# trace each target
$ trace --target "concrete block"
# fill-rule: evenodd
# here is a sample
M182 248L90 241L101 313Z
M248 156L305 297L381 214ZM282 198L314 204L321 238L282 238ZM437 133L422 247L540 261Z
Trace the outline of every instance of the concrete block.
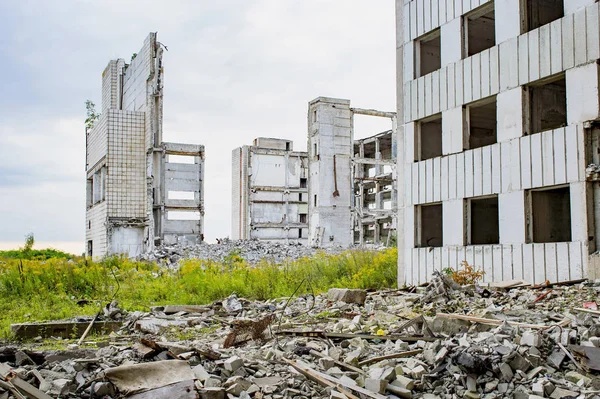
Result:
M524 332L521 338L520 343L521 345L528 346L538 347L542 344L542 339L541 335L535 332Z
M598 66L595 62L581 66L566 70L567 114L568 124L572 124L597 119L599 114L599 104L598 89L599 85Z
M514 374L511 367L506 363L502 363L499 367L498 369L500 373L501 380L506 382L510 382L513 378Z
M388 381L379 379L371 378L367 378L365 381L365 388L370 391L382 394L386 391L385 390L388 385Z
M570 381L580 386L588 386L591 382L592 380L588 377L581 374L575 371L570 371L565 374L565 378L569 381Z
M236 356L232 356L231 358L227 359L224 363L224 368L228 371L233 372L235 371L244 365L244 363L242 359Z
M348 303L355 303L361 305L365 303L367 293L365 290L355 289L347 289L333 288L328 291L328 299L332 301L340 301Z
M414 383L415 384L414 380L409 378L402 375L397 375L395 380L391 383L394 385L398 385L405 388L411 391L414 387Z
M555 399L560 399L568 397L576 397L580 394L579 393L565 389L558 387L551 393L550 398Z
M200 399L224 399L225 397L225 391L223 388L217 387L208 387L210 388L205 388L201 390L200 391Z

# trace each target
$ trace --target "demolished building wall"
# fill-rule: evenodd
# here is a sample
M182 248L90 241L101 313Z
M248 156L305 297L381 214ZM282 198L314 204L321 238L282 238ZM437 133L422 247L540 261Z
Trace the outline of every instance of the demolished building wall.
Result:
M133 56L130 65L122 59L110 61L102 74L102 113L92 128L86 131L86 150L87 194L86 229L87 255L96 257L123 253L129 256L136 256L155 246L155 240L170 239L177 236L201 238L202 230L201 221L194 229L187 226L168 230L169 224L161 222L169 212L165 205L168 194L164 187L163 173L168 173L164 156L174 144L162 143L162 98L163 82L162 49L156 38L156 33L150 33L141 50ZM194 204L186 203L184 207L202 210L202 198L200 194L193 199ZM191 178L200 183L191 191L199 193L203 192L201 174L197 174ZM191 151L203 159L203 146L195 146Z
M353 117L358 114L395 119L395 113L350 108L350 100L319 97L309 103L308 136L308 152L294 152L291 141L281 139L257 138L252 146L245 146L234 149L232 155L232 239L257 239L278 242L295 242L316 247L348 247L354 244L391 244L396 231L396 184L395 166L396 146L394 129L363 139L354 141Z
M254 140L253 145L240 147L233 150L232 157L232 239L257 239L278 242L294 242L306 244L308 235L307 208L307 153L293 151L293 143L288 140L261 137Z
M586 165L593 162L592 154L597 153L595 121L599 118L598 67L600 52L598 5L594 0L553 2L552 12L536 13L540 1L495 1L458 2L461 7L422 7L422 0L396 0L397 32L398 139L404 149L398 153L398 171L404 191L399 198L399 225L405 226L399 241L399 283L418 284L428 280L434 270L456 269L463 260L483 270L485 281L521 279L534 283L571 280L592 274L596 241L594 225L599 215L594 194L597 183L586 182Z

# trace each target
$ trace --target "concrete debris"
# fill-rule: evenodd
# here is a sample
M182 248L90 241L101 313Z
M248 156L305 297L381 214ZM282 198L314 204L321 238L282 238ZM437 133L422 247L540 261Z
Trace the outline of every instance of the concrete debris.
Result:
M443 283L445 301L423 300L427 294L401 290L356 293L358 299L352 297L354 290L337 289L321 295L256 301L231 296L208 305L155 307L148 313L119 311L111 316L123 318L122 328L108 337L84 343L87 348L58 351L36 351L36 344L0 346L0 398L47 398L70 397L155 399L160 397L203 398L302 399L307 398L444 398L576 398L599 399L600 373L598 366L600 351L594 344L600 322L600 315L579 311L582 303L598 296L600 282L557 286L543 299L532 304L546 288L497 287L486 293L478 287L449 287ZM225 341L234 331L238 339L229 347ZM460 329L450 323L435 323L439 318L460 323ZM239 328L250 327L246 334Z
M300 258L314 256L319 250L328 253L341 253L348 248L335 247L317 249L293 242L287 243L277 243L262 241L256 239L246 240L231 240L226 238L217 240L217 243L211 244L203 242L198 244L180 243L156 247L153 251L139 256L139 260L154 261L172 268L176 267L182 259L195 259L225 262L234 256L238 256L250 263L257 263L264 259L279 263L289 260L295 260Z

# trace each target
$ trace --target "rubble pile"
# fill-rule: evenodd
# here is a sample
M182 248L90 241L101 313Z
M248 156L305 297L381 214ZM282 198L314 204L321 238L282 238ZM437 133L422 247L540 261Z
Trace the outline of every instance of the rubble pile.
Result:
M258 399L311 398L508 398L527 399L550 398L600 398L600 315L596 303L600 289L600 281L533 287L518 283L501 284L494 287L460 286L450 283L445 276L437 273L429 287L372 292L335 288L324 294L271 300L263 302L238 298L234 295L209 305L159 306L146 313L118 311L117 303L111 304L112 312L123 316L123 328L103 339L89 340L81 346L73 344L66 351L39 351L34 346L22 347L13 345L0 348L0 398L46 398L50 397L93 398L254 398Z
M249 263L257 263L263 259L276 262L280 262L312 256L316 253L317 249L293 242L287 243L277 243L262 241L256 239L248 240L231 240L226 238L217 240L217 242L212 244L207 243L193 244L181 243L170 245L163 245L146 254L140 255L138 259L165 264L169 266L176 266L181 259L198 259L218 261L223 261L233 255L239 256ZM329 253L340 253L345 250L341 246L318 250Z

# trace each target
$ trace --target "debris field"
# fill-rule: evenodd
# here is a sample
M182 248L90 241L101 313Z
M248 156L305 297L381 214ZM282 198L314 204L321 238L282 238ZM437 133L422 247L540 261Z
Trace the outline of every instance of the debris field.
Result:
M475 285L459 286L443 274L436 273L428 287L368 292L363 290L333 289L324 294L297 296L260 302L232 296L208 305L155 306L150 312L126 312L113 303L105 307L103 321L122 321L120 330L103 337L81 337L80 345L70 344L67 350L42 351L33 344L8 344L0 349L0 398L109 398L126 397L138 399L169 398L254 398L258 399L311 398L509 398L526 399L549 398L600 398L600 315L596 303L600 288L600 282L583 281L535 286L516 281L480 286Z

